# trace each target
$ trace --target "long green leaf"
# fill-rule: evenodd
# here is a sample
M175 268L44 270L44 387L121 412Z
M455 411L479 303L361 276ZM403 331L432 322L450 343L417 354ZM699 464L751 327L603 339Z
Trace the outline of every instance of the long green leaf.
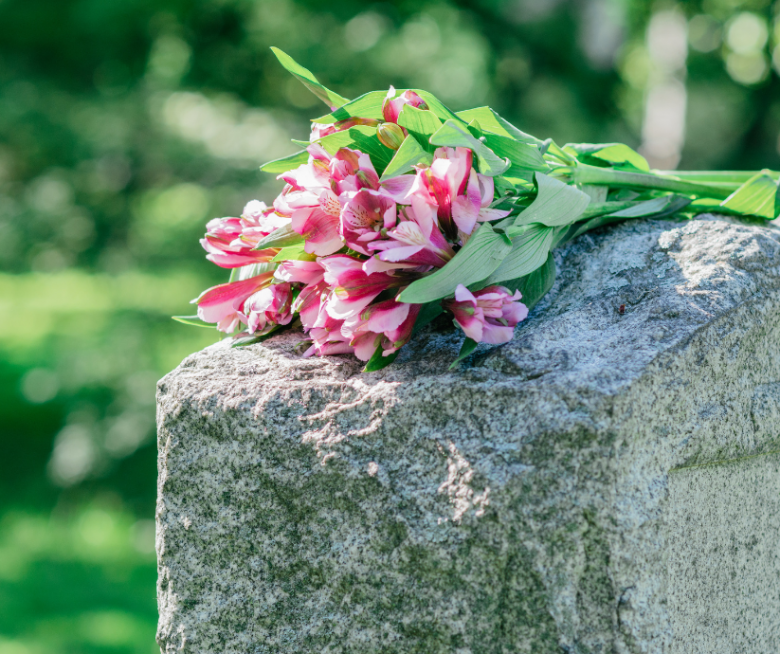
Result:
M304 242L304 237L293 230L289 223L276 229L258 243L252 250L261 250L269 248L279 248L291 246Z
M395 154L382 175L381 181L402 175L412 170L414 165L419 164L430 164L433 158L431 154L425 151L414 136L410 135L404 139L402 144Z
M426 102L428 109L432 111L437 117L443 121L452 120L457 123L465 125L466 123L461 120L458 116L447 107L435 96L429 92L418 89L411 89Z
M775 219L778 215L778 206L780 202L778 196L778 182L773 179L768 172L762 171L747 181L721 203L722 206L732 211L736 211L744 215L752 215L771 220Z
M412 336L415 336L440 315L444 312L443 308L440 301L435 301L430 303L424 304L421 308L414 325L412 333Z
M537 146L531 144L518 142L510 138L489 133L483 131L485 144L497 155L502 158L508 158L512 164L505 174L510 177L536 171L549 171L549 166L543 158Z
M548 226L559 226L571 224L580 218L590 202L590 196L574 187L541 173L536 173L536 180L538 191L537 196L528 208L519 214L515 221L515 227L519 227L534 223L538 223ZM511 227L508 232L511 238L513 234Z
M259 167L262 172L280 174L296 168L303 164L307 163L309 155L307 151L303 151L278 159L268 162Z
M522 277L516 279L503 282L502 285L506 287L511 291L519 290L522 295L522 302L528 307L529 311L547 294L554 284L556 276L556 267L552 251L548 256L546 262L531 273Z
M383 116L381 108L387 93L383 91L372 91L362 95L355 99L344 104L331 113L314 119L311 122L322 124L331 124L340 121L356 117L377 119L382 120Z
M483 282L482 286L501 283L507 280L513 280L528 275L545 263L559 228L549 227L538 224L534 224L524 228L523 232L512 239L512 248L499 267Z
M431 111L418 109L410 105L405 105L400 114L398 120L398 125L407 129L409 133L413 136L426 151L433 152L436 147L430 143L430 138L441 128L442 124L441 120Z
M330 90L323 86L310 71L299 64L291 57L276 47L271 47L271 49L283 67L300 81L317 97L327 105L332 110L349 102L349 100Z
M447 120L442 126L429 140L433 145L455 147L467 147L473 150L477 156L481 173L490 176L500 175L508 169L510 165L509 159L500 159L487 145L473 136L466 125L452 120Z
M609 164L618 168L623 168L634 169L646 172L649 171L649 166L645 158L625 144L619 143L595 144L582 143L580 144L567 144L564 148L569 148L585 159L590 157Z
M474 119L479 123L480 127L483 131L511 138L516 141L535 144L542 143L539 139L523 132L497 114L496 112L489 107L485 106L458 112L456 115L466 123L471 123Z
M381 175L394 156L395 151L385 146L379 141L376 127L358 125L346 130L328 135L316 141L331 155L335 155L338 150L345 147L357 149L369 155L377 173Z
M456 256L442 268L427 277L415 281L398 296L397 301L419 304L435 301L453 294L459 283L468 286L486 279L496 270L513 247L505 235L495 231L489 223L483 223Z
M194 316L172 316L172 319L178 322L189 325L205 328L215 329L216 325L211 323L207 323L203 321L196 315Z

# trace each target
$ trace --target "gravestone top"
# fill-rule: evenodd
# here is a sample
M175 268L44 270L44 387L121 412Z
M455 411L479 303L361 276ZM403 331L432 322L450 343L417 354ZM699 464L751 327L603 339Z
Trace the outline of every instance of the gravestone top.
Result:
M158 636L163 651L276 652L496 652L686 651L685 626L668 607L669 581L666 546L677 537L668 531L685 520L669 518L669 470L774 452L780 439L780 233L776 227L739 222L720 216L703 216L691 221L636 221L584 236L555 254L559 279L506 346L481 348L453 371L447 369L460 348L462 334L439 324L414 338L390 368L364 375L354 357L300 358L302 333L289 332L258 345L233 349L224 341L190 357L160 382L158 395L159 455L158 537L160 622ZM775 637L772 605L756 613L756 642L763 647Z

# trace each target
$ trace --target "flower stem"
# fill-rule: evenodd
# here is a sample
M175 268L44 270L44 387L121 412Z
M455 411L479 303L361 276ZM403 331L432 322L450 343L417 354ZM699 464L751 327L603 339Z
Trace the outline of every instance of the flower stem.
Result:
M638 189L650 189L682 193L682 194L721 199L727 198L740 184L729 181L724 182L716 181L689 181L678 176L674 176L658 173L629 172L592 166L580 163L573 170L573 181L579 184L602 185Z

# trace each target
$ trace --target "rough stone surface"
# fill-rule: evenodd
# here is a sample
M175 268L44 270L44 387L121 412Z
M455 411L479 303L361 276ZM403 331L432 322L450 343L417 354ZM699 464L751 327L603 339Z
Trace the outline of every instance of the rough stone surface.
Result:
M508 345L481 349L454 372L447 369L461 342L457 331L437 326L419 336L390 369L366 375L351 357L299 359L301 334L290 334L241 350L220 343L190 357L159 383L158 640L164 652L265 653L513 653L780 652L779 471L780 429L780 229L706 216L689 222L637 221L585 236L557 254L559 281Z

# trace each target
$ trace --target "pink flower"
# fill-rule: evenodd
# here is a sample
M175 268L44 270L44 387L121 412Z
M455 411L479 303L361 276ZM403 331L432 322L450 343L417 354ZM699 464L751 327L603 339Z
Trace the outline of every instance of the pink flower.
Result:
M386 232L386 239L371 241L368 246L369 250L379 252L380 261L411 263L418 265L441 267L454 256L454 251L439 229L436 219L436 208L416 195L412 200L411 206L400 208L398 225Z
M376 192L364 188L354 193L345 193L341 198L342 204L340 232L349 247L358 252L367 256L371 254L368 249L369 243L383 237L382 231L394 227L396 223L396 206L395 202Z
M327 283L321 279L308 285L301 290L293 305L293 312L298 313L304 330L308 331L324 321L325 317L321 319L321 314L327 315L324 309L324 302L327 298L329 291Z
M307 284L313 284L318 283L322 279L324 272L322 265L318 261L287 260L279 264L275 272L275 278L285 282L289 282Z
M268 262L273 258L278 250L268 249L257 251L253 250L254 245L271 232L290 220L280 216L260 202L252 201L245 208L241 218L217 218L208 222L205 238L199 241L208 254L206 258L223 268L235 268L250 264Z
M453 313L455 321L468 337L475 341L493 344L505 343L512 339L515 326L528 316L528 308L519 301L523 297L518 290L512 296L509 290L500 286L489 286L472 294L463 284L457 286L454 299L444 301L442 306Z
M354 117L334 123L326 124L313 123L310 138L310 143L334 133L346 130L353 126L360 125L374 126L378 125L380 121L368 118Z
M472 168L470 172L465 194L456 196L452 201L452 217L460 232L467 236L471 235L477 222L492 221L508 216L512 211L493 209L489 208L494 196L494 185L493 178L479 174Z
M268 286L251 295L244 303L244 312L247 317L247 327L249 333L265 333L277 325L285 325L290 323L292 319L291 307L292 299L292 289L289 283L281 283Z
M217 329L227 333L234 331L240 323L246 322L246 317L243 313L243 306L246 299L261 289L270 284L273 277L273 272L268 272L249 279L220 285L210 288L192 302L198 304L197 315L203 321L209 323L217 323Z
M375 190L379 189L379 178L369 156L360 151L341 147L330 161L331 187L339 195L346 192L354 192L366 188Z
M410 90L405 91L397 98L395 98L395 88L391 86L385 99L382 106L382 111L385 121L396 123L404 105L408 104L416 108L427 109L427 105L423 99L417 94Z
M437 216L442 229L450 238L455 238L458 225L453 219L452 205L458 196L465 193L471 170L473 154L471 149L462 147L455 148L444 147L436 149L433 162L429 168L421 170L418 176L418 181L412 191L437 206Z
M355 314L345 321L341 329L342 334L349 338L349 342L354 348L355 356L364 361L368 361L381 344L383 356L387 356L396 351L406 343L411 336L413 326L421 306L397 302L394 298L385 301L370 305L359 313Z
M374 300L379 294L388 289L407 285L415 278L403 273L392 274L379 272L368 275L362 268L363 260L343 255L335 255L320 260L325 269L324 280L331 290L325 305L326 312L334 319L343 320L359 312Z

